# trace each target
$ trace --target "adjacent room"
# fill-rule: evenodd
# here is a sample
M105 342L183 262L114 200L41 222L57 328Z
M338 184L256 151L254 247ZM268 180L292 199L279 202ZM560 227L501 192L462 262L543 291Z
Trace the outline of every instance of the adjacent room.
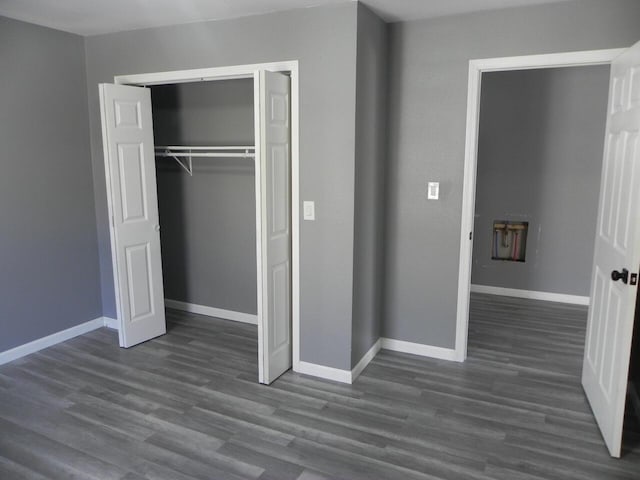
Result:
M0 3L0 140L4 170L0 186L0 478L5 479L494 479L637 479L640 474L639 316L640 222L640 4L635 0L392 0L181 1L147 3L7 0Z
M503 363L505 367L523 364L556 374L564 386L581 376L590 290L590 272L592 267L602 166L602 141L605 131L607 105L604 98L609 86L610 67L606 64L597 66L499 71L482 74L474 223L473 265L471 275L471 315L469 327L469 341L474 347L473 356L479 356ZM549 380L549 395L561 394L563 387ZM542 394L546 386L533 379L529 385Z

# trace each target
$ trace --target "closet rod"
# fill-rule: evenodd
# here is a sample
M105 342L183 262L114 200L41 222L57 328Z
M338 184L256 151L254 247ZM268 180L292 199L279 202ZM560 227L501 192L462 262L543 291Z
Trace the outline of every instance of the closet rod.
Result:
M225 150L255 150L255 146L156 146L155 149L158 150L195 150L199 151L204 150L210 150L214 151Z
M204 158L255 158L255 146L156 146L155 151L155 157L171 157L191 176L193 176L193 157ZM185 158L187 162L181 159Z
M255 157L255 153L251 152L240 153L236 152L192 152L194 153L186 152L170 152L167 151L163 152L156 152L156 156L167 157L208 157L231 158L251 158Z

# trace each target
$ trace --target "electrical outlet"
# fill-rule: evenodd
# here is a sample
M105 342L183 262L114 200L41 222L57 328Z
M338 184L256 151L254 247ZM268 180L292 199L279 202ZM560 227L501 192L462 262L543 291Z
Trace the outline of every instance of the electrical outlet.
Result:
M431 200L435 200L439 199L439 182L428 182L427 195L427 199Z
M315 202L313 201L304 201L303 204L303 218L304 220L313 221L315 220Z

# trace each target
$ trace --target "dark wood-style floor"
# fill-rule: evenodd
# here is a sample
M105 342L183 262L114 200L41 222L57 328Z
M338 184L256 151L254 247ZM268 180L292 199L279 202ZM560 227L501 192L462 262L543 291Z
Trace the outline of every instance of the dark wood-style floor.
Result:
M351 387L288 372L270 388L256 384L256 327L169 310L169 334L129 350L118 349L116 334L104 328L0 367L0 479L232 479L320 480L325 479L500 479L519 480L552 479L600 480L640 478L640 433L630 421L622 460L609 459L579 383L586 314L586 308L497 297L473 296L468 360L462 364L382 351Z

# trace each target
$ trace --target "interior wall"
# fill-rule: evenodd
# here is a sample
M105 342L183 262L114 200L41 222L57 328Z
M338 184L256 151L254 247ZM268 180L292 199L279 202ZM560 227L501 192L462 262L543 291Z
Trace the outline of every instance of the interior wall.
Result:
M101 296L90 155L84 49L82 37L0 17L0 142L3 160L0 180L0 326L0 352L91 320L101 316Z
M633 0L581 0L529 7L508 9L395 24L390 29L389 160L387 168L387 189L384 336L395 339L447 348L454 348L456 322L467 90L469 60L496 57L627 47L639 40L640 2ZM426 201L426 183L431 180L440 182L440 201Z
M606 65L595 66L484 73L482 78L478 152L472 278L472 284L583 296L589 297L602 163L610 66ZM529 221L525 263L492 259L493 221Z
M356 105L354 241L352 351L351 362L353 368L379 338L381 331L384 253L383 249L384 207L384 175L386 156L386 118L388 25L359 2L357 24Z
M343 369L351 369L351 336L353 265L356 39L356 3L349 3L325 7L309 8L229 20L188 24L86 37L87 79L91 128L91 136L104 314L115 317L115 307L111 263L99 109L98 82L114 82L114 75L189 69L292 60L299 60L300 83L300 200L314 200L316 204L316 221L300 221L300 311L301 355L303 361Z
M257 314L256 227L255 204L255 171L253 158L193 158L193 176L189 176L174 159L158 157L156 161L159 211L160 216L162 261L165 298L179 301L250 314ZM153 112L154 140L156 145L254 145L254 103L253 79L185 83L151 87Z

